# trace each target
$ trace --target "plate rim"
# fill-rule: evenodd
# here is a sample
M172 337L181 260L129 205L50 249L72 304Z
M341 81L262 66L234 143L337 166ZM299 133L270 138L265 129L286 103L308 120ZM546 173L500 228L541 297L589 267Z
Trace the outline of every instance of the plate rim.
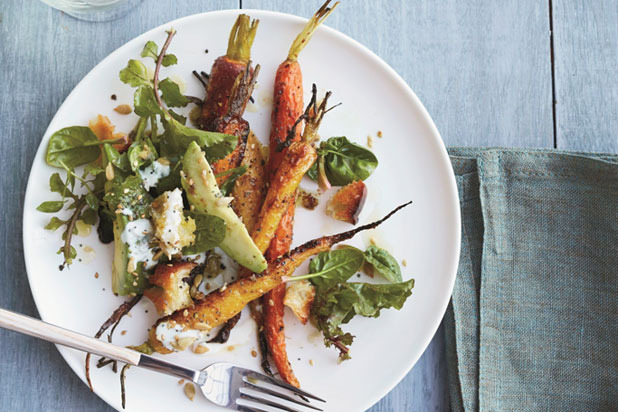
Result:
M454 171L444 142L431 116L417 95L401 76L387 63L369 48L353 38L324 24L317 30L324 30L344 42L348 46L365 55L390 75L400 89L406 93L419 110L422 119L429 128L431 138L437 145L442 166L449 170L447 182L454 203L448 206L450 213L454 219L455 238L449 247L455 252L445 271L448 276L448 293L444 293L439 300L440 314L432 324L432 333L422 341L422 350L405 359L408 366L393 376L383 391L375 391L368 399L365 410L369 409L393 390L405 377L419 360L438 330L450 301L457 273L461 248L461 217L459 196ZM45 321L46 317L39 309L39 303L42 298L35 290L27 256L31 256L23 230L26 226L27 218L26 206L31 205L30 199L32 190L31 179L34 165L46 148L43 144L44 137L50 133L52 126L59 118L59 114L67 103L74 98L80 85L92 76L100 65L112 59L135 41L152 35L161 29L194 20L198 20L206 16L211 17L233 15L240 13L268 15L275 18L306 23L308 18L282 12L258 9L223 9L187 15L158 25L130 39L114 50L96 64L73 88L56 111L42 136L29 172L25 191L22 215L22 240L27 279L35 305L41 319ZM86 378L76 371L77 367L69 355L73 350L59 345L55 345L66 363L83 383L88 386ZM115 400L95 388L94 393L114 409L122 411Z

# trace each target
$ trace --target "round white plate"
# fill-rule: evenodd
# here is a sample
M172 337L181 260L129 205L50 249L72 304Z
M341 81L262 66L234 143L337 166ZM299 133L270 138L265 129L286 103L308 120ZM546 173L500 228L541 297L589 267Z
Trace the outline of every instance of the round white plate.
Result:
M356 318L342 329L356 335L351 360L337 365L337 350L324 347L319 333L311 326L301 326L289 312L286 316L289 358L303 388L328 400L326 411L364 411L390 391L412 367L431 340L440 323L452 291L459 254L460 222L457 191L449 159L436 127L418 98L394 71L362 45L332 29L321 26L301 56L306 101L312 83L318 84L320 91L333 90L332 103L344 103L325 117L320 133L323 138L344 135L365 146L369 134L380 165L367 182L369 195L360 220L364 223L376 219L403 202L413 199L414 203L373 232L357 236L350 244L364 248L372 237L407 266L402 266L404 279L415 278L413 293L401 311L385 310L378 319ZM34 210L42 201L55 199L48 189L49 176L56 171L43 161L49 136L61 127L86 124L99 113L108 116L120 131L129 132L135 123L136 115L122 116L112 110L117 104L132 103L133 89L119 81L118 74L130 58L137 58L148 39L163 44L166 29L174 27L178 32L168 51L177 55L180 64L163 69L161 78L174 74L185 79L187 94L203 96L200 84L190 75L193 69L209 71L214 59L225 53L229 31L240 10L230 10L190 16L165 24L128 42L97 65L73 90L50 123L34 160L25 198L24 221L24 250L30 284L41 318L47 321L91 336L124 299L112 296L110 283L112 247L100 244L94 230L90 236L75 238L79 259L68 269L59 272L60 231L53 233L43 229L51 216ZM274 72L306 20L292 15L254 10L241 11L261 20L251 59L262 66L254 96L256 102L248 107L245 116L261 140L268 140ZM219 410L199 395L190 402L175 378L132 367L127 376L127 411L179 410L190 411ZM227 345L215 345L204 356L188 352L166 356L171 361L198 369L217 361L228 361L259 370L258 360L250 354L256 347L251 319L245 315ZM322 210L331 193L323 195L317 211L297 210L294 245L319 236L350 229L350 225L328 218ZM147 299L142 300L116 330L114 343L124 345L143 343L157 315ZM121 410L119 377L108 368L98 369L92 364L92 378L96 393L115 408ZM84 379L84 353L59 347L60 352L79 377ZM313 189L312 182L303 182L302 186Z

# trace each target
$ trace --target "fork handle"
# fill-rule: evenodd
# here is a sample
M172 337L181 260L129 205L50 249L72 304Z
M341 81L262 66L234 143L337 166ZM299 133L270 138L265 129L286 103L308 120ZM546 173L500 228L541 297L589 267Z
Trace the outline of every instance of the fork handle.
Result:
M8 329L72 348L102 356L137 366L140 360L141 354L130 349L118 346L84 335L23 315L0 308L0 327Z

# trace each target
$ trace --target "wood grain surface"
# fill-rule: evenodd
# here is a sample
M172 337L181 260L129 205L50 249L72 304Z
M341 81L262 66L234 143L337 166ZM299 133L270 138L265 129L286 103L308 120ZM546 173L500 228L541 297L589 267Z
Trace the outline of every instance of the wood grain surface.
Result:
M612 0L581 2L574 0L473 0L464 2L453 0L344 0L327 24L353 37L378 54L407 81L426 106L447 145L540 147L617 152L618 82L615 75L618 64L618 4ZM173 19L202 11L240 7L276 10L309 17L323 0L145 0L125 16L113 22L93 23L79 21L38 1L3 0L0 10L0 153L2 165L0 199L3 214L0 219L0 307L37 317L26 278L22 248L21 223L24 191L35 150L49 122L64 99L85 74L112 51L140 33ZM0 411L112 411L109 407L77 379L51 344L0 329ZM401 383L369 411L374 412L440 411L449 410L443 336L441 328L421 359ZM552 95L557 100L553 116Z

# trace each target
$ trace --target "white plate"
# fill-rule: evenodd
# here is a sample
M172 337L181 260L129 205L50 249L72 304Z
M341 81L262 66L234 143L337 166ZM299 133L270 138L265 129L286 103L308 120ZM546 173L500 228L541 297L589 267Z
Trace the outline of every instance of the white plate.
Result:
M460 217L455 182L447 154L436 127L418 98L390 67L359 43L330 28L321 27L301 55L306 100L313 81L322 91L333 90L332 101L344 104L328 114L320 131L323 137L344 135L364 145L371 134L380 164L368 181L369 196L360 221L370 222L405 201L415 202L372 233L357 236L351 243L362 247L373 237L399 259L407 261L403 277L417 280L412 294L401 311L387 310L377 319L355 319L343 328L357 336L352 348L352 359L338 366L334 348L325 348L315 328L301 326L289 312L286 316L288 347L291 363L304 388L327 399L327 411L364 411L389 392L408 372L426 348L439 325L451 294L458 260L460 236ZM41 319L91 336L123 299L114 297L110 288L112 248L99 243L95 231L87 238L75 238L81 262L76 261L69 270L58 271L60 235L42 229L51 216L34 210L41 201L55 199L48 189L49 176L55 171L43 161L48 139L55 130L72 125L85 125L99 113L109 116L119 131L128 132L135 122L135 116L121 116L112 110L118 104L131 103L133 90L119 81L118 73L132 57L137 59L146 41L155 40L160 46L165 38L164 30L172 26L178 31L169 51L178 56L179 64L163 70L162 78L173 72L186 80L187 94L202 95L198 82L190 76L193 69L209 71L214 58L225 53L229 31L240 10L230 10L189 16L158 27L130 41L103 60L73 90L50 123L35 158L26 192L24 215L24 250L30 285ZM286 14L252 10L241 11L261 20L251 57L262 66L254 96L257 102L246 111L246 118L263 142L269 134L270 105L275 69L285 57L290 44L307 20ZM179 410L189 411L220 410L198 395L193 403L186 397L176 379L133 367L127 374L127 411ZM197 368L219 361L229 361L258 370L258 361L250 353L257 348L250 318L244 315L242 323L234 330L230 344L200 356L189 352L166 356L171 361ZM323 209L327 196L323 196L318 211L297 210L294 244L351 227L324 216ZM139 344L146 339L147 330L157 317L147 298L132 310L132 317L124 319L115 334L115 344ZM96 393L115 408L121 410L119 378L109 368L97 369L93 366L92 377ZM84 379L84 353L59 347L61 354L79 377ZM97 252L94 257L82 250L89 245ZM382 130L383 138L375 137Z

